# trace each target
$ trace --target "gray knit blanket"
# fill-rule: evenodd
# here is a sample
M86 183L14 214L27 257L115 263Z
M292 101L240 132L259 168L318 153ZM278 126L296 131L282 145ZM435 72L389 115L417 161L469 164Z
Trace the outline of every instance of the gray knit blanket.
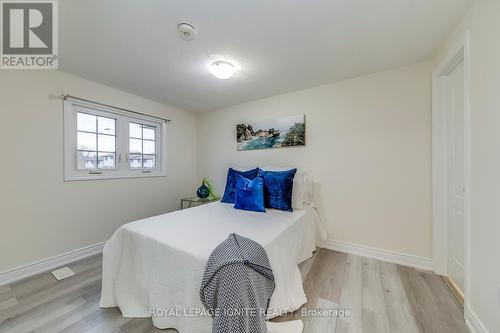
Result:
M212 333L267 333L266 322L266 312L275 287L274 278L265 249L259 244L252 240L233 233L225 241L218 245L212 253L207 263L200 290L200 297L203 304L213 317Z

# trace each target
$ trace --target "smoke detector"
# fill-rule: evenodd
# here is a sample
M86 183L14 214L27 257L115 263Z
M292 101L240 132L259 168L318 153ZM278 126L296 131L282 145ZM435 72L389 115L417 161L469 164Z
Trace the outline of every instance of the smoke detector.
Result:
M196 29L195 28L192 24L186 22L182 22L177 25L178 34L183 40L190 41L194 39L196 33Z

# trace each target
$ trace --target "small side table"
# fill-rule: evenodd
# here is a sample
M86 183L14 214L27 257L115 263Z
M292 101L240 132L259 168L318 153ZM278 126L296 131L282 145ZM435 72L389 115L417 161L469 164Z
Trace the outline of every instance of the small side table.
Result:
M207 199L209 198L203 199L201 199L197 197L194 197L190 198L185 198L180 200L181 202L181 210L184 209L193 207L193 203L196 206L218 201L220 200L220 198L212 199Z

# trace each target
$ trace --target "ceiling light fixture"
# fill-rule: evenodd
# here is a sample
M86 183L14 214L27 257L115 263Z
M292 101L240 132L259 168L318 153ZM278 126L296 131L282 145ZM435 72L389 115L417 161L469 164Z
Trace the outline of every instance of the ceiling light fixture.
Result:
M220 79L226 79L230 78L235 75L236 71L234 65L226 61L215 61L210 65L209 70L211 74Z

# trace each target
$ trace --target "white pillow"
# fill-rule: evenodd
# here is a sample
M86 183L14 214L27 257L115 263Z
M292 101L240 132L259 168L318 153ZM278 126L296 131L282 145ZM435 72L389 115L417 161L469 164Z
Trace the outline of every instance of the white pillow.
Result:
M304 208L304 203L309 203L312 199L312 183L311 179L305 176L305 172L298 168L293 181L292 202L292 208L300 209ZM291 167L284 167L266 166L261 168L262 170L267 171L285 171L290 170L295 168ZM309 185L307 184L306 179L310 180L309 181Z
M313 180L306 175L304 178L305 182L305 187L303 199L303 203L305 204L309 204L314 205L314 199L313 184Z

